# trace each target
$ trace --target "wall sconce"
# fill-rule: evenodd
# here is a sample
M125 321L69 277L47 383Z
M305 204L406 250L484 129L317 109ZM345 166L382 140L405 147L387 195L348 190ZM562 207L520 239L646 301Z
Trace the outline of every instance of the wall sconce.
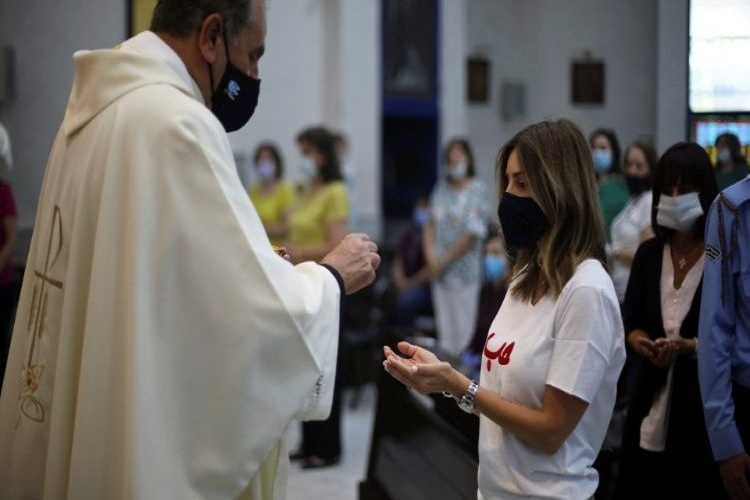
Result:
M524 117L526 113L526 85L521 82L503 81L500 90L500 113L503 121L509 122L516 118Z

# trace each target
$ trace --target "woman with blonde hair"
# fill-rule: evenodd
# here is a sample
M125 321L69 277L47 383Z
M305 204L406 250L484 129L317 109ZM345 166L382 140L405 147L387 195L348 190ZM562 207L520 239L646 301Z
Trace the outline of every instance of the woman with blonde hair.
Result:
M398 380L422 393L441 392L456 399L460 409L480 415L478 497L487 498L543 497L548 498L591 498L597 488L598 475L593 465L603 441L614 405L617 380L625 358L622 323L617 298L604 264L604 226L599 212L593 165L587 142L579 128L568 120L538 123L523 130L501 148L498 160L501 196L498 212L506 243L517 252L509 291L489 331L484 350L479 384L425 350L402 341L398 346L404 357L385 347L385 369Z

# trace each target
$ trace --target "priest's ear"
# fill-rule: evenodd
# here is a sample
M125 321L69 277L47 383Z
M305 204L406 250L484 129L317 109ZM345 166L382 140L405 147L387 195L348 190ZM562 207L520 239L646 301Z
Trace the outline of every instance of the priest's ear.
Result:
M199 48L204 59L210 64L214 64L219 59L219 53L225 53L225 49L224 44L226 39L223 35L224 27L224 22L220 14L215 13L206 17L201 24L198 39Z

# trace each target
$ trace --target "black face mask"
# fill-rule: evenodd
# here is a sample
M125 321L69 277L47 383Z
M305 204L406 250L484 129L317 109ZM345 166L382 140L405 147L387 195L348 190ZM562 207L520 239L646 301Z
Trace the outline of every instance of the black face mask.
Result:
M212 96L211 110L221 123L227 132L231 132L237 130L245 125L253 114L258 102L260 86L260 79L252 78L235 67L230 61L226 33L223 34L227 63L223 76L215 90L211 64L208 62L208 66Z
M647 178L626 175L624 177L628 190L631 195L635 196L640 194L647 190L651 188L651 182L650 178L646 177Z
M498 214L504 237L507 245L513 249L531 248L547 229L549 224L545 215L537 203L531 197L521 197L505 192L502 196L498 209Z

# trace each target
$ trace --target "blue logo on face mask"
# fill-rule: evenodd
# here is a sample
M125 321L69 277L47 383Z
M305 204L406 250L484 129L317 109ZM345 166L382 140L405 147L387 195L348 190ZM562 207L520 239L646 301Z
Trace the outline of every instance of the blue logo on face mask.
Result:
M238 83L234 80L230 80L225 91L228 98L233 101L238 97L240 91L240 87Z

